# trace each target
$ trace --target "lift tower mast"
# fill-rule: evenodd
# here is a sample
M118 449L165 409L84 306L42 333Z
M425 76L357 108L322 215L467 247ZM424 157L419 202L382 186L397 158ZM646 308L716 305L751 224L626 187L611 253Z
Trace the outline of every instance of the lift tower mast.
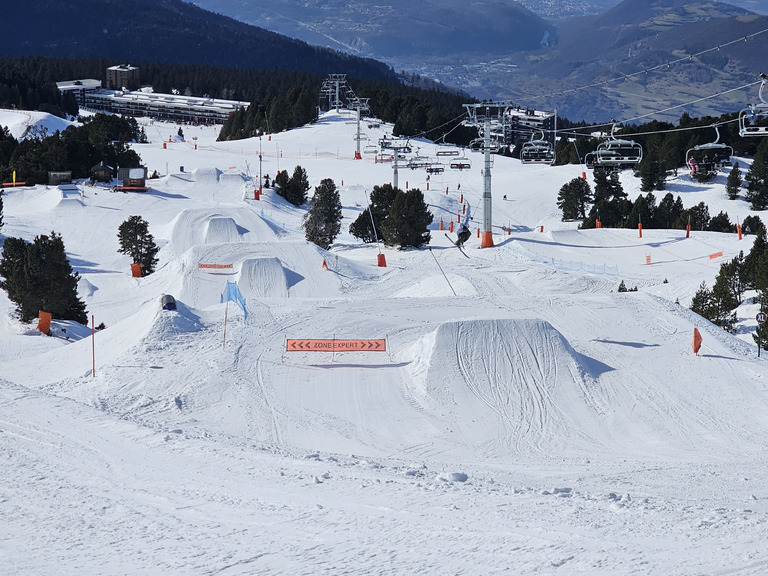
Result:
M480 148L484 153L484 160L483 225L481 243L481 247L493 247L492 226L491 166L491 152L497 152L503 145L503 137L506 125L509 121L509 110L516 107L513 103L508 102L494 103L463 104L469 117L464 121L464 125L476 127L480 136L479 143Z

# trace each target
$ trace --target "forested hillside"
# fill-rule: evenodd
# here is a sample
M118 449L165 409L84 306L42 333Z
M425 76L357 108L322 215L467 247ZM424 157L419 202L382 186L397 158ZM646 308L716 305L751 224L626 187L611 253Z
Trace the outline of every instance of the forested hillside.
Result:
M326 48L321 48L219 15L178 0L123 2L119 0L73 0L66 2L40 0L30 3L9 3L3 6L1 55L13 56L29 55L78 58L93 57L133 61L223 66L269 70L311 71L319 74L341 72L362 77L394 79L395 74L388 66L374 60L356 57Z

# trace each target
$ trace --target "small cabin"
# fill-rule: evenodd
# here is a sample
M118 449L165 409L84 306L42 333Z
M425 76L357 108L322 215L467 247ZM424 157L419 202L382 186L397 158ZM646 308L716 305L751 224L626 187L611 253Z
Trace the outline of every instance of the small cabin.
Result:
M48 185L55 186L62 184L72 184L72 171L48 171Z
M100 163L92 167L90 171L91 176L90 177L93 182L104 182L106 183L111 182L113 175L114 170L111 166L107 165L102 161Z
M166 294L161 297L161 309L169 311L175 311L177 308L176 302L173 296Z

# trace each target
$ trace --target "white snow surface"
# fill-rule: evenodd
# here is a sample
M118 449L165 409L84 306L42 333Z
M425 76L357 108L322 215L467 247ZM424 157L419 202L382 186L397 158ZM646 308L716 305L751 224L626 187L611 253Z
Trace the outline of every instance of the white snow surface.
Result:
M400 167L399 186L421 188L434 216L429 248L405 250L361 243L347 233L373 186L394 181L392 167L367 155L355 161L352 118L329 113L313 125L259 139L216 143L217 128L184 126L185 142L166 142L179 126L143 120L150 143L133 145L149 169L162 175L147 193L112 193L108 188L78 184L79 194L44 187L5 189L3 237L32 238L52 230L61 234L90 316L101 331L56 321L57 339L19 321L3 291L0 298L0 573L6 574L273 574L760 575L768 573L768 366L751 340L757 306L749 301L739 309L739 333L731 336L686 308L702 280L711 286L721 263L749 250L753 236L667 230L586 230L561 221L555 198L562 185L583 173L579 166L533 167L497 157L492 167L494 247L482 248L475 233L465 246L467 259L440 232L470 202L476 228L483 220L481 156L468 153L473 169L432 175ZM261 147L263 174L304 166L313 187L331 177L340 189L344 217L341 234L328 252L306 241L301 224L307 207L294 208L269 190L253 200ZM160 248L157 272L144 278L131 278L128 257L118 253L117 227L131 215L142 215ZM751 212L745 200L726 200L724 174L708 185L696 183L682 169L667 187L689 207L704 200L713 216L723 209L738 223ZM386 339L387 352L295 352L286 350L286 339ZM38 114L0 110L0 120L20 138ZM246 299L248 319L235 302L220 302L227 281L236 281ZM639 181L625 170L621 182L632 200L639 194ZM435 156L436 144L414 139L414 154ZM704 337L698 357L690 350L694 325ZM177 312L159 309L164 293L177 298ZM372 144L393 127L384 125L367 131ZM621 279L638 292L617 293ZM229 268L199 268L199 264L233 265Z

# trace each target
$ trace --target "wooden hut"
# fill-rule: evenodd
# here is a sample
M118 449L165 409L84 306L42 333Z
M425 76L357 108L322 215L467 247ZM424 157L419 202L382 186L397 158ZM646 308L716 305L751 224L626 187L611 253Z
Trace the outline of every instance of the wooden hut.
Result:
M114 170L111 166L107 165L102 161L100 163L92 167L90 171L91 176L90 177L92 182L111 182L113 175Z

